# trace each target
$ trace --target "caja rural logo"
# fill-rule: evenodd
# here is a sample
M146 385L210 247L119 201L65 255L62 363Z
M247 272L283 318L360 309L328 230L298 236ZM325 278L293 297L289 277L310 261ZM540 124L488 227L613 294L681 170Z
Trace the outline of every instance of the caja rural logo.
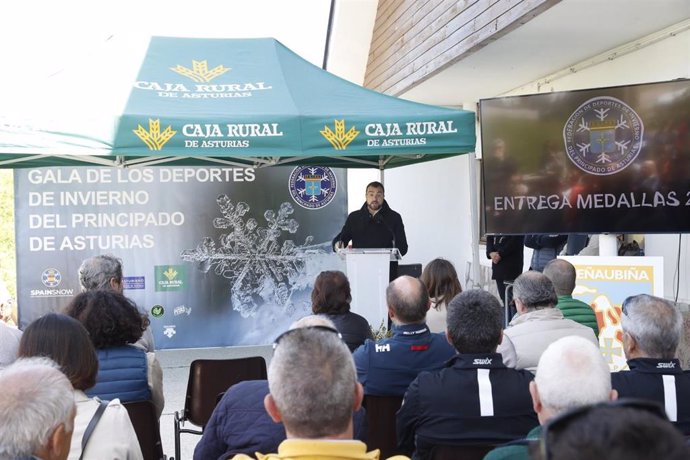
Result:
M148 119L148 130L139 123L133 133L153 151L160 151L169 140L177 133L170 125L161 131L160 119ZM230 68L222 65L209 69L207 60L192 60L192 69L179 64L174 67L170 67L170 70L188 78L195 82L202 83L207 83L231 70ZM165 89L182 89L181 85L169 86L173 84L166 84Z

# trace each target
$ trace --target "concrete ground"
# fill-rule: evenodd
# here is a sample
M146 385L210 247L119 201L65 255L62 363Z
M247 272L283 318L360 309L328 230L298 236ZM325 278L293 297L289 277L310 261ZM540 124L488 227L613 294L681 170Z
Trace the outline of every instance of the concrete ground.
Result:
M273 348L269 345L257 346L218 348L162 350L155 351L163 369L163 380L165 400L165 407L160 419L162 443L165 455L169 458L174 456L174 412L183 411L190 364L194 359L219 359L240 358L252 356L263 356L268 366ZM181 438L181 451L180 460L190 460L193 456L194 449L201 436L182 433ZM196 428L192 425L185 424L186 427Z

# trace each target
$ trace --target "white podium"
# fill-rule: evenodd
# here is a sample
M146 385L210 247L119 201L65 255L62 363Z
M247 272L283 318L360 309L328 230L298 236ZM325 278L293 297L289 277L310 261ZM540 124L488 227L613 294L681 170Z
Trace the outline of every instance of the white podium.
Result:
M346 262L346 269L351 288L352 299L351 304L351 311L362 316L367 320L375 331L383 324L387 326L388 315L385 294L389 281L390 262L399 260L401 256L398 248L377 248L361 249L340 249L338 253Z

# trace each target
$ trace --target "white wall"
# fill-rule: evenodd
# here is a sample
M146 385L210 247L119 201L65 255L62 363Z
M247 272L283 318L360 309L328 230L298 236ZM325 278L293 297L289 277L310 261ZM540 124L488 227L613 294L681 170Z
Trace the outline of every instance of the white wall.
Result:
M405 263L420 262L424 264L438 256L444 256L455 264L460 276L464 281L466 263L472 260L472 247L477 244L472 241L472 226L478 226L478 218L470 215L469 156L462 156L449 159L394 169L385 172L386 196L391 206L403 215L410 247ZM556 79L546 84L534 82L524 85L509 94L527 94L541 92L566 90L668 80L678 78L690 78L690 32L684 32L634 52ZM664 256L665 286L664 293L667 298L675 298L674 275L676 267L678 248L678 235L645 235L646 255ZM680 279L679 301L690 302L690 240L687 235L682 235ZM478 258L483 261L485 255L481 251Z

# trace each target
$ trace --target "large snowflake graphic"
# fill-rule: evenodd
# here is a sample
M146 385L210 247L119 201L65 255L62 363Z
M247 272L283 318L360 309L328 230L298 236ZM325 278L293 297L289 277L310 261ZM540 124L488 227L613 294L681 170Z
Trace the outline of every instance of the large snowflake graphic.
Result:
M205 273L213 269L216 274L230 280L232 305L244 317L254 316L259 308L265 304L276 304L290 314L294 308L291 299L293 293L308 286L311 282L306 275L307 259L313 255L325 253L324 244L312 245L313 237L307 236L303 244L298 246L292 239L282 239L284 233L293 234L297 232L299 224L295 219L290 217L294 212L293 206L287 202L282 203L277 213L272 210L266 210L263 216L266 222L265 227L260 226L256 219L250 217L245 221L244 217L250 210L250 206L244 202L233 203L227 195L219 195L217 200L222 216L213 220L214 228L228 230L220 235L218 245L211 237L204 237L194 250L182 250L181 257L185 261L198 263L198 268Z

